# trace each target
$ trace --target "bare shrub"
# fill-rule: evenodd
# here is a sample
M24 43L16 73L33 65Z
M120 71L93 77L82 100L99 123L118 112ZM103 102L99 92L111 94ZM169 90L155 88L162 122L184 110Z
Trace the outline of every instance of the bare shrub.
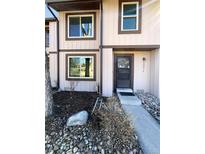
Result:
M119 100L115 97L111 97L110 99L109 97L105 103L107 107L107 109L102 107L101 109L94 113L94 117L95 116L100 118L100 128L105 130L104 133L105 138L108 138L108 141L111 147L109 148L114 149L130 149L130 143L136 142L136 140L134 134L135 134L133 128L130 124L129 117L125 114L120 105ZM128 147L123 147L126 146Z
M70 87L69 88L71 92L74 91L75 91L75 89L78 84L78 82L74 81L70 81Z

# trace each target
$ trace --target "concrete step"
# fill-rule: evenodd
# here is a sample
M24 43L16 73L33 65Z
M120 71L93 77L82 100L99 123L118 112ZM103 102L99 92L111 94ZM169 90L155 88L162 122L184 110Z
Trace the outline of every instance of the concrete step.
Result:
M136 96L123 96L119 93L121 92L117 92L118 97L120 100L121 104L130 105L138 105L136 106L141 105L141 100Z
M116 89L117 93L122 92L133 93L133 90L130 88L118 88Z

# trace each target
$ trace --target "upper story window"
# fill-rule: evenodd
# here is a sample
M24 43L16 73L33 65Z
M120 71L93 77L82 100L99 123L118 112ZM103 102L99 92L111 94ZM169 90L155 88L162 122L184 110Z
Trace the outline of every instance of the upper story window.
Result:
M85 13L87 14L82 13L78 14L77 13L75 14L67 14L66 18L67 18L66 30L67 34L67 39L94 39L95 37L95 14L93 13Z
M125 34L140 33L141 29L140 25L141 19L141 8L140 10L141 5L141 1L139 0L120 0L119 5L120 5L119 10L120 8L119 25L119 33L121 34Z

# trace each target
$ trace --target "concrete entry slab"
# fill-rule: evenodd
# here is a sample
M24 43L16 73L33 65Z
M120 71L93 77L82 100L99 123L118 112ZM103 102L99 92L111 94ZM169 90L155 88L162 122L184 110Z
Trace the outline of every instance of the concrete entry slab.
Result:
M121 104L130 105L141 105L141 101L136 95L132 96L124 96L120 94L121 92L126 93L126 92L129 93L133 93L133 90L131 89L117 88L117 94L120 100Z

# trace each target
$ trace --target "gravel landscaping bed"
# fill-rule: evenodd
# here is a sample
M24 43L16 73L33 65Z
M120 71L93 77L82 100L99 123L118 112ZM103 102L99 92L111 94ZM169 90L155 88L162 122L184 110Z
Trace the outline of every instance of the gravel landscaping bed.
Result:
M97 95L93 93L89 94L83 93L75 94L75 101L83 102L83 100L79 101L86 96L85 103L88 105L78 106L74 105L72 100L70 103L70 99L67 95L67 100L63 98L65 94L70 95L66 92L61 93L55 93L54 101L58 103L58 107L64 113L60 114L56 108L56 114L51 117L46 117L45 140L45 148L46 154L100 154L118 154L122 153L127 154L142 154L142 152L138 142L137 137L126 116L120 106L119 102L116 97L105 99L106 108L102 107L100 110L96 110L92 116L90 115L88 122L82 126L66 126L66 122L69 116L78 111L85 109L87 109L88 113L90 114L92 110L95 101L92 102ZM69 112L65 110L62 106L70 106ZM60 103L62 99L64 103Z
M138 97L141 101L145 109L160 123L160 102L159 98L155 96L150 93L149 93L140 92L136 93Z

